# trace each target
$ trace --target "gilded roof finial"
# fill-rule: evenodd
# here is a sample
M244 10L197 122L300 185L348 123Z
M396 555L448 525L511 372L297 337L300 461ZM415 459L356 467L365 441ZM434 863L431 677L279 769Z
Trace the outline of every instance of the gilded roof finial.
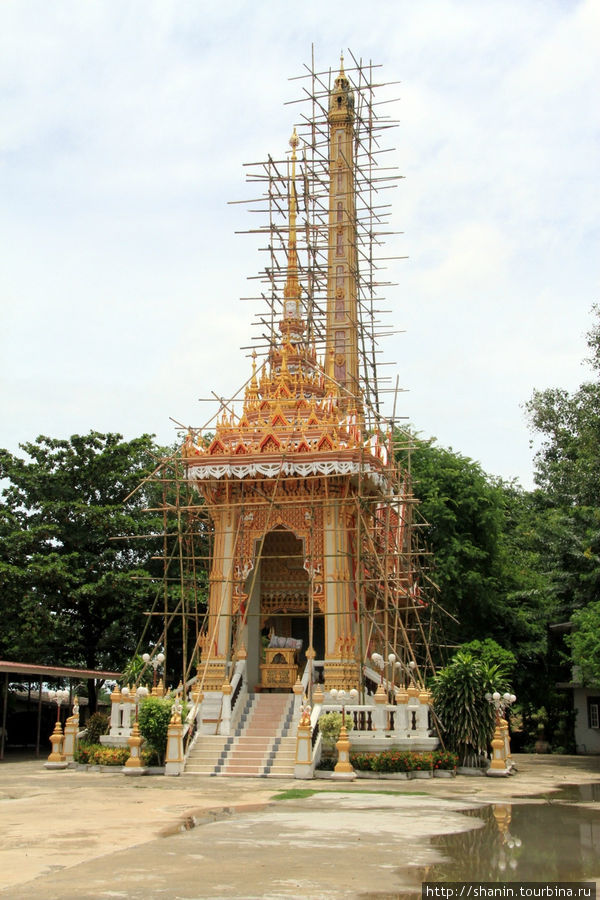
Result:
M299 145L299 140L296 129L294 126L294 130L289 142L292 149L292 161L296 162L296 150ZM293 170L293 178L295 174L295 170Z
M340 57L340 77L345 77L344 64L344 59L343 50L341 50Z
M289 226L288 249L288 271L284 294L286 301L295 301L293 305L286 302L284 309L284 318L298 318L300 289L298 279L298 270L296 220L297 209L295 181L296 175L296 150L299 144L299 140L295 127L289 142L292 149L291 162L291 174L289 192Z
M295 127L289 142L292 149L291 158L291 168L289 184L289 223L287 276L284 291L283 316L279 326L285 341L290 340L292 333L298 337L303 333L305 327L302 321L300 300L301 292L298 273L297 236L296 226L297 200L295 180L296 176L296 151L300 142Z
M252 355L252 375L249 387L248 393L249 397L255 399L258 395L258 385L256 369L256 363L257 355L256 350L253 350Z

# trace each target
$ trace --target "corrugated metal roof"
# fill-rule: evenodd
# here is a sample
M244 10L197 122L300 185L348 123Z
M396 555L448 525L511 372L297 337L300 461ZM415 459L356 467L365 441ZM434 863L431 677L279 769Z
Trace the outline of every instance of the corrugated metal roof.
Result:
M44 676L47 678L60 677L84 679L90 678L99 679L120 679L123 673L99 670L92 670L68 667L43 666L26 663L0 660L0 672L12 674Z

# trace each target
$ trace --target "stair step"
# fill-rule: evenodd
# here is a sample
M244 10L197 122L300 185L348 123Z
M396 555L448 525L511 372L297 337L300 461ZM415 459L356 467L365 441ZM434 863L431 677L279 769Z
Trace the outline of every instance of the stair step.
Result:
M201 734L188 759L186 770L188 774L252 777L270 777L293 778L296 748L296 739L294 735L282 736L282 732L288 725L294 696L287 694L258 694L248 696L248 702L238 726L239 734L228 736ZM214 773L218 765L219 771Z

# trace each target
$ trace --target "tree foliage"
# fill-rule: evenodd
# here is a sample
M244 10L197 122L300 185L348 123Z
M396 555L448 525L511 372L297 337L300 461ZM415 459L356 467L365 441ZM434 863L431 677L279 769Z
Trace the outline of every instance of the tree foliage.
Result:
M543 533L544 561L550 573L554 601L563 618L568 618L575 609L582 608L600 596L600 377L600 307L594 306L595 321L586 338L591 356L586 360L596 375L595 380L585 382L573 393L554 388L535 392L526 407L533 430L541 436L542 442L535 459L540 513L540 529Z
M600 686L600 600L588 604L584 609L576 611L573 616L574 631L566 638L571 649L573 662L579 669L582 683L587 686L594 687Z
M467 653L472 656L474 660L481 660L487 667L497 666L499 671L503 673L503 677L512 680L517 661L514 653L500 646L497 642L490 638L486 638L482 640L475 640L462 645L460 649L461 654Z
M444 642L458 646L473 640L491 638L504 648L515 652L519 660L535 661L545 652L545 580L538 567L538 553L534 538L534 514L528 494L516 483L507 483L486 474L478 463L450 449L440 447L432 440L413 439L414 447L410 455L413 490L420 503L419 509L426 523L421 533L432 554L432 577L439 587L439 603L449 615L438 617L444 628Z
M596 372L596 380L584 382L574 393L558 388L536 390L526 407L533 430L543 439L535 458L536 469L535 480L554 506L563 507L577 506L597 508L600 504L600 409L600 307L594 305L595 322L586 337L590 355L585 361Z
M142 513L148 499L142 491L124 504L124 500L155 464L156 449L149 435L125 442L120 435L92 433L63 440L40 436L36 441L20 445L25 455L21 457L0 449L0 477L6 480L0 512L0 572L2 616L5 626L0 635L0 656L38 664L66 665L119 670L131 655L142 629L143 612L149 605L148 581L132 581L132 575L148 575L153 547L152 542L114 540L122 536L148 533L157 525L151 515ZM91 707L95 700L91 681Z
M140 703L138 719L140 732L150 747L156 754L160 765L164 764L168 737L168 729L172 714L175 698L171 696L163 697L158 697L150 695ZM183 704L181 715L184 722L187 712L187 705Z
M542 564L548 575L548 606L554 611L556 623L572 620L575 630L567 639L573 663L578 666L586 684L600 684L599 639L600 613L600 307L594 306L594 323L587 336L590 355L586 361L592 368L594 379L583 383L572 393L555 388L535 392L526 407L533 430L541 437L541 445L535 457L538 513L538 531Z

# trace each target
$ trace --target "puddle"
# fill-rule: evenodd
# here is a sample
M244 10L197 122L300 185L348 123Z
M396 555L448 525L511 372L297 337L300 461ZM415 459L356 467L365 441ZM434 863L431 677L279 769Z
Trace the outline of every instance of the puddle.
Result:
M528 800L542 799L548 802L571 803L600 803L600 783L587 783L589 784L569 785L565 785L556 790L543 794L522 796L523 801ZM516 799L522 799L517 796Z
M496 804L462 813L482 821L483 827L462 833L438 836L431 839L431 845L444 857L445 861L419 869L420 881L578 881L600 876L600 811L582 806L568 806L569 803L596 802L600 797L600 785L566 786L546 798L546 803L524 801L512 804Z
M203 848L208 856L214 852L236 862L245 876L267 891L255 896L274 897L299 896L309 871L318 871L319 893L305 896L359 898L363 900L418 900L422 882L579 882L600 877L600 784L566 785L553 792L516 799L510 803L478 803L474 808L463 796L453 803L420 802L418 797L367 797L367 792L321 793L289 803L255 803L192 811L161 834L178 834L212 822L216 827L203 835ZM352 876L352 891L344 891L339 879L339 861L353 858L362 877ZM294 894L282 888L272 892L277 877L294 879L300 889ZM264 885L266 859L271 859L268 891ZM379 872L380 890L374 890L374 871ZM439 826L446 826L447 834L435 833ZM307 853L314 869L305 869ZM232 897L249 895L233 891ZM211 876L221 878L220 869Z

